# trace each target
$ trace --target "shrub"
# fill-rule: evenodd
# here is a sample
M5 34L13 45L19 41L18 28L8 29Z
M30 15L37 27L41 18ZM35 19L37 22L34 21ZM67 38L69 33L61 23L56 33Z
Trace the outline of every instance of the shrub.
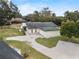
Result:
M77 26L76 33L75 37L79 37L79 19L76 23L76 28Z
M66 36L70 38L73 36L75 36L77 29L76 25L74 21L71 21L67 20L67 21L62 23L60 31L60 33L62 36Z
M29 56L26 52L22 54L25 59L28 57L29 57Z

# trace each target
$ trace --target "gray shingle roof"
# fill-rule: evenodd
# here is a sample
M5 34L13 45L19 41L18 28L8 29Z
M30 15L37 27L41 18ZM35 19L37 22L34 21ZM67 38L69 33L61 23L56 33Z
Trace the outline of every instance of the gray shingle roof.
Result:
M0 59L22 59L24 58L20 55L14 50L5 43L6 42L0 41Z
M37 28L44 30L56 30L57 28L55 27L59 27L57 25L52 22L28 22L26 23L28 28L30 29Z

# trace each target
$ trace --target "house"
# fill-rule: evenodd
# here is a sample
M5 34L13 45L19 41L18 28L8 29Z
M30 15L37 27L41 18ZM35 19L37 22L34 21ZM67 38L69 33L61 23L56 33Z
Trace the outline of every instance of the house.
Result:
M0 42L0 59L24 59L22 56L18 54L15 50L8 46L5 42L1 41Z
M22 18L12 18L11 21L11 23L21 23L26 21Z
M26 22L27 29L27 33L31 34L40 33L40 30L45 31L54 31L58 29L58 26L52 22Z

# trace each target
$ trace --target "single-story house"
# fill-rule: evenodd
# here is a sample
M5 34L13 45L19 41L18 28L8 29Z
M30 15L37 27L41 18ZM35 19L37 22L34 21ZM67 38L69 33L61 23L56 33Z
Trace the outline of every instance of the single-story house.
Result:
M0 59L25 59L13 49L7 44L5 42L1 41L0 42Z
M52 22L26 22L27 29L27 33L39 33L41 31L39 30L46 31L54 31L58 29L58 26Z
M13 23L21 23L26 21L22 18L12 18L10 22Z

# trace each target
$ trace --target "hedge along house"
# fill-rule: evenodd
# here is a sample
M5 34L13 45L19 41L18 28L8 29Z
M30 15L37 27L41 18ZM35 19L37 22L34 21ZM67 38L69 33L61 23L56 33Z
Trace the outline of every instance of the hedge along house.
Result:
M45 31L54 31L58 29L58 26L52 22L26 22L27 28L27 33L32 34L39 34L40 32L40 30Z

